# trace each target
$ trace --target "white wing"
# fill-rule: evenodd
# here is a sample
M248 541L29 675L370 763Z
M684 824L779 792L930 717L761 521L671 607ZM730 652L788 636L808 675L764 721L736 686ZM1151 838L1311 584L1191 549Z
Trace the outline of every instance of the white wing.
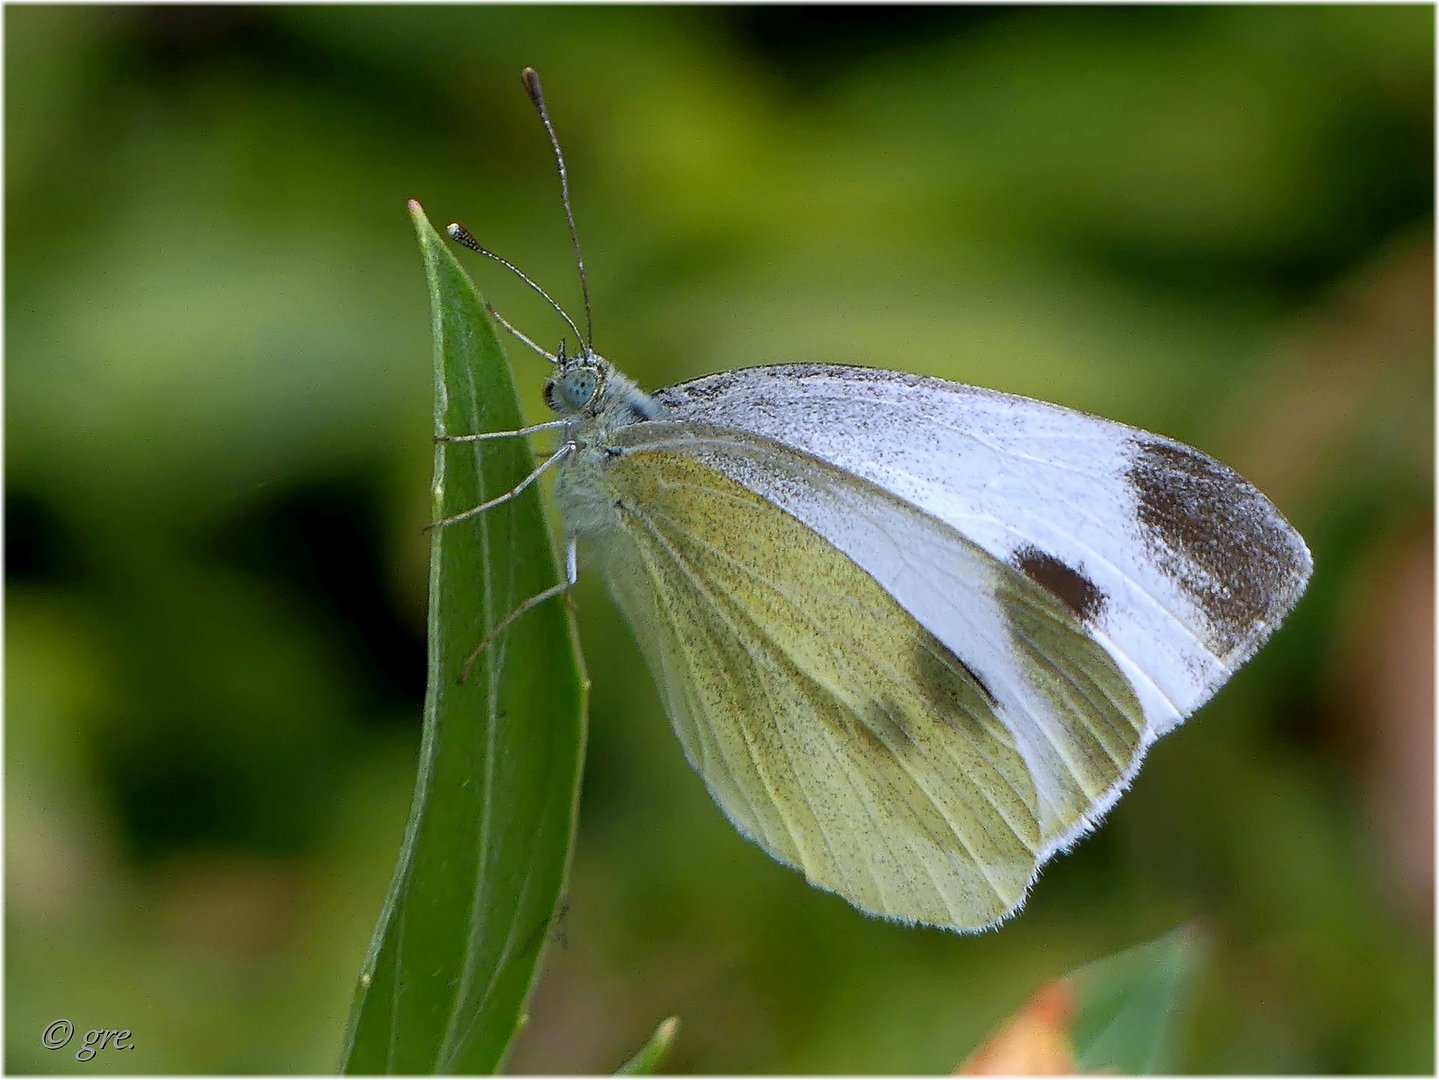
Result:
M1270 635L1302 594L1313 563L1303 541L1265 496L1229 468L1173 440L1043 402L909 374L835 365L779 365L713 375L657 392L665 421L694 423L769 439L889 491L1046 587L1067 605L1089 634L1108 651L1134 688L1145 713L1148 742L1165 733L1200 706ZM731 463L730 473L830 539L889 590L899 603L991 686L1004 680L1003 659L976 656L962 614L936 594L943 587L905 563L905 540L845 544L833 517L805 513L805 485Z

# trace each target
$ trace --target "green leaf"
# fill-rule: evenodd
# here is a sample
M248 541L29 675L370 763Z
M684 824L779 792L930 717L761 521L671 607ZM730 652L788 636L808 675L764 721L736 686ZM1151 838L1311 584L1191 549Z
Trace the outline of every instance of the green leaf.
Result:
M619 1069L616 1075L651 1075L657 1072L678 1031L680 1024L678 1016L671 1016L660 1023L644 1046Z
M1179 1068L1175 1035L1179 1013L1193 977L1202 962L1205 950L1202 935L1195 924L1182 926L1163 937L1087 965L1069 976L1078 1003L1070 1033L1079 1071L1133 1074L1175 1073Z
M561 578L536 488L473 519L432 531L428 684L416 790L393 880L359 980L342 1065L350 1073L492 1072L498 1068L523 1017L567 877L585 738L584 716L587 682L582 674L572 620L562 599L547 601L515 622L481 655L463 685L458 680L467 657L506 613ZM411 204L432 298L436 370L436 434L512 430L523 423L509 370L478 293L416 202ZM436 518L452 515L513 488L535 466L526 438L436 446L434 485Z

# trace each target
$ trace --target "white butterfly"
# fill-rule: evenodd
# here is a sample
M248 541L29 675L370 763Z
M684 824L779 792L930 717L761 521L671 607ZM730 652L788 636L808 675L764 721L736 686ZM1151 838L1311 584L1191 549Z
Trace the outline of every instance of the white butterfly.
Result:
M1150 744L1196 710L1260 647L1302 595L1312 567L1306 544L1265 496L1229 468L1178 442L1054 405L916 375L836 365L779 365L726 372L647 394L589 347L550 355L499 321L555 365L544 395L559 418L523 431L453 437L458 442L557 429L559 448L514 491L448 520L459 521L517 494L552 466L566 528L567 581L527 601L495 629L575 583L582 543L634 630L686 755L737 829L812 882L876 916L967 931L988 928L1017 910L1043 862L1091 829L1129 783ZM525 79L554 145L568 215L567 176L536 75ZM450 226L453 238L495 259L460 226Z

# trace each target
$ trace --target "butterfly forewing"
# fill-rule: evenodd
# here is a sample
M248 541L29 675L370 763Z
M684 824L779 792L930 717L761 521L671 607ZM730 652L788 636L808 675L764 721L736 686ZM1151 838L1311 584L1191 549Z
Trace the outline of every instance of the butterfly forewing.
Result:
M1163 734L1204 702L1267 638L1301 595L1312 565L1303 541L1265 497L1233 471L1187 446L1122 425L1034 400L903 373L833 365L787 365L717 374L656 393L668 417L770 438L905 499L1049 589L1112 654L1143 703L1151 738Z

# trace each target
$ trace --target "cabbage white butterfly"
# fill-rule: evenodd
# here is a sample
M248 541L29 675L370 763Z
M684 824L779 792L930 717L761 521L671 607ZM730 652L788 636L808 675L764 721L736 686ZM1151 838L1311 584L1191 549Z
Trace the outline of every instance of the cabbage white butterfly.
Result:
M1313 564L1303 540L1259 491L1227 467L1176 441L1043 402L900 372L824 364L773 365L720 373L647 394L594 350L588 289L570 204L566 168L536 73L523 77L551 141L585 301L586 333L535 283L455 223L450 237L509 268L556 309L582 344L549 354L489 309L503 327L553 365L543 393L556 418L518 431L446 436L456 443L557 431L558 447L514 490L437 524L457 523L517 495L551 468L565 525L566 579L511 611L474 654L525 612L575 585L582 543L634 631L685 754L733 825L777 859L871 915L963 931L984 930L1017 911L1043 863L1093 827L1129 784L1149 746L1200 707L1271 634L1302 595Z

